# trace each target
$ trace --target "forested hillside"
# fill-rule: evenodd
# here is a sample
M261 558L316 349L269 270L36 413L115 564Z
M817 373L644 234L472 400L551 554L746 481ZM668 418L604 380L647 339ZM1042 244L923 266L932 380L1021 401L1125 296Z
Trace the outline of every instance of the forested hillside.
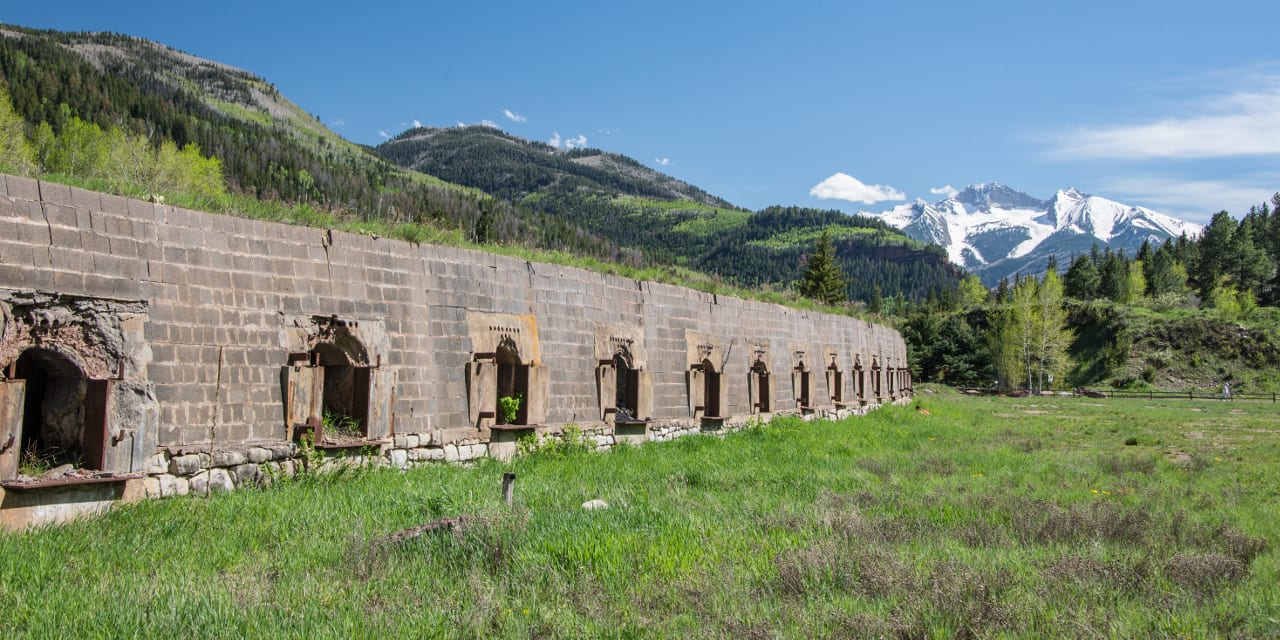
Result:
M273 85L248 72L191 56L149 41L110 33L66 33L0 26L0 88L7 88L15 110L32 131L41 171L84 178L104 168L60 163L49 147L56 140L69 149L90 144L90 140L69 141L68 130L139 135L157 148L168 141L180 149L194 144L202 155L218 159L229 190L259 198L304 204L357 219L418 223L460 230L473 239L480 233L490 241L561 250L618 261L630 260L633 255L559 217L542 215L487 194L404 169L332 133L317 120L279 94ZM131 185L146 192L150 185Z
M885 223L866 217L851 217L841 212L792 207L774 207L755 213L742 210L697 188L647 168L629 158L592 149L563 150L515 137L488 126L442 129L415 128L377 147L379 152L402 165L507 198L540 213L558 217L641 253L650 261L683 266L719 275L738 285L788 287L799 277L804 257L825 230L833 239L838 259L848 278L848 297L870 302L877 290L917 301L953 288L959 276L939 248L916 242Z

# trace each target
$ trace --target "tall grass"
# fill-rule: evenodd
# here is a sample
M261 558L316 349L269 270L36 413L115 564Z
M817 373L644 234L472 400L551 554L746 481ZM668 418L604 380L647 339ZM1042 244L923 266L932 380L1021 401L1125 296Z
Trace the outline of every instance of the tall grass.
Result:
M1280 632L1280 569L1275 548L1280 442L1272 405L1183 403L1168 408L1124 400L967 398L942 392L922 395L916 407L896 407L839 423L781 420L722 438L702 437L620 448L609 454L531 455L512 462L321 475L206 499L171 499L127 506L97 520L0 538L0 637L246 637L734 637L1273 637ZM382 536L432 519L475 514L471 527L393 545ZM515 506L508 510L498 498L502 472L517 473ZM583 511L580 503L599 498L612 505L605 511Z

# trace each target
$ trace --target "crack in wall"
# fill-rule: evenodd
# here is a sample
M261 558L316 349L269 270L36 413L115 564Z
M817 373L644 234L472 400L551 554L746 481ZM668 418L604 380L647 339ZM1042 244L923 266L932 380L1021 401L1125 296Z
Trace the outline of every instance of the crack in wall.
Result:
M332 230L326 230L324 240L322 244L325 254L327 273L330 286L330 292L333 292L333 279L331 259L329 249L333 242Z
M47 210L47 205L41 202L40 209L45 220L48 236L48 242L47 251L50 264L53 264L53 254L52 250L53 246L52 225Z

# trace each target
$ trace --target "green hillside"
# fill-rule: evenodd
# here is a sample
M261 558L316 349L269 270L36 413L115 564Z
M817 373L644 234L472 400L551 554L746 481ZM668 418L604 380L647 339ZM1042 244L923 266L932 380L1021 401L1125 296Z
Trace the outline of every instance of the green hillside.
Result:
M154 42L112 33L63 33L0 25L0 76L18 114L32 130L47 123L52 136L62 136L82 123L146 138L154 147L170 141L180 148L194 143L204 155L217 158L230 191L261 200L300 204L349 220L415 224L456 231L472 241L516 244L611 260L625 260L628 255L606 239L587 233L562 218L546 216L477 190L399 167L364 148L341 138L263 79L247 71L195 57ZM134 190L146 193L146 185L134 185ZM45 172L67 171L56 167Z
M916 300L954 288L960 271L948 264L941 249L918 243L879 221L828 211L794 207L773 207L751 214L692 186L648 168L627 157L592 149L561 149L516 137L485 125L444 129L419 128L410 130L376 148L381 154L399 164L515 201L532 210L569 221L591 233L640 252L648 261L687 267L718 275L741 286L790 286L799 276L803 259L823 232L830 232L849 282L848 297L868 301L876 289Z

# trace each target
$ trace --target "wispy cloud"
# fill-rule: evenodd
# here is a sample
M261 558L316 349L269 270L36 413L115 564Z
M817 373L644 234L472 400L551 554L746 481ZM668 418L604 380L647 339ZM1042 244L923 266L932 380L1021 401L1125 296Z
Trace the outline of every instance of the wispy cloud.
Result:
M1134 177L1113 179L1103 184L1103 188L1120 200L1138 202L1145 206L1194 222L1207 223L1213 213L1226 209L1239 219L1250 207L1268 201L1274 193L1273 189L1256 186L1256 183L1275 184L1277 180L1260 177L1251 184L1243 180L1182 180L1166 177Z
M341 118L338 118L331 121L330 126L333 127L341 127L345 125L345 121Z
M379 136L385 139L389 139L390 137L389 133L384 130L379 130L378 133Z
M1051 136L1051 156L1063 159L1096 159L1100 158L1139 159L1164 158L1189 159L1280 154L1280 75L1254 80L1255 89L1205 99L1188 115L1163 117L1154 121L1098 127L1080 127L1066 133Z
M662 157L664 158L655 158L654 162L658 165L663 166L668 166L671 162L670 158Z
M906 195L890 186L884 185L868 185L847 174L838 172L811 188L810 195L822 199L834 199L871 205L877 202L885 201L906 200Z
M491 120L485 119L480 122L481 125L492 128L499 129L501 128L497 122Z
M421 128L422 126L421 122L419 120L415 119L411 121L414 128Z
M566 149L583 148L587 146L588 141L584 134L578 134L576 137L562 138L558 131L555 131L552 137L548 140L548 144L553 147Z
M947 198L953 198L960 192L949 184L942 187L930 188L930 193L934 195L941 195Z
M527 117L520 114L516 113L509 109L504 109L503 112L504 116L510 120L519 123L523 123L527 122Z

